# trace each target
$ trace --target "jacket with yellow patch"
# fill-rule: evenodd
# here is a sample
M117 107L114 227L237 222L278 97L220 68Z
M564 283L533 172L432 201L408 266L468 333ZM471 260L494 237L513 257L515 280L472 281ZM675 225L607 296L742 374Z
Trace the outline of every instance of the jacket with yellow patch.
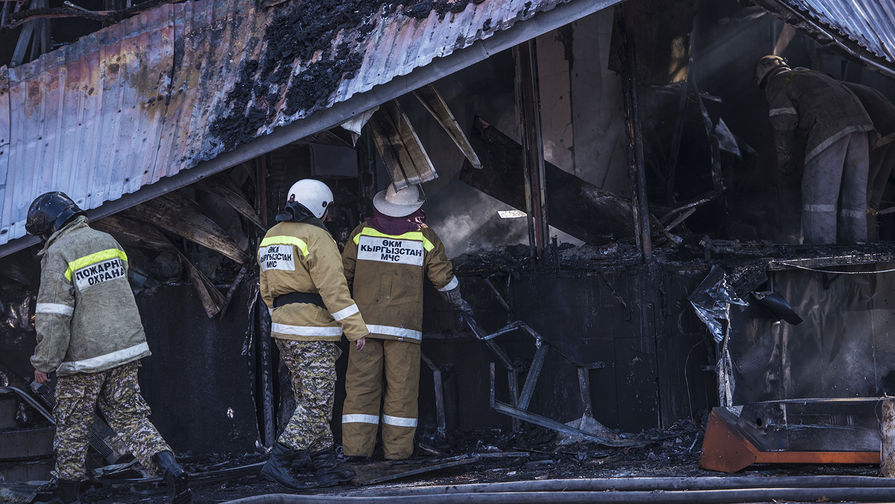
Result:
M432 228L424 226L420 229L399 235L388 235L366 224L360 224L351 234L343 252L342 259L346 277L353 286L355 299L366 320L368 329L372 338L408 341L420 343L422 338L423 303L423 281L425 275L438 291L448 291L458 287L458 282L453 273L451 262L447 258L443 244Z
M281 222L272 227L266 234L259 247L258 257L261 295L271 312L272 326L272 336L283 339L309 341L338 341L343 332L350 341L355 341L367 335L366 326L357 306L351 297L343 272L338 248L334 240L326 230L311 224L300 222ZM274 301L277 297L296 292L320 295L326 308L309 303L292 303L274 308Z
M31 362L36 369L46 373L56 371L59 376L104 371L150 355L139 313L127 276L128 263L126 253L111 235L89 228L86 216L76 218L50 237L41 252L41 278L35 313L35 324L37 343Z

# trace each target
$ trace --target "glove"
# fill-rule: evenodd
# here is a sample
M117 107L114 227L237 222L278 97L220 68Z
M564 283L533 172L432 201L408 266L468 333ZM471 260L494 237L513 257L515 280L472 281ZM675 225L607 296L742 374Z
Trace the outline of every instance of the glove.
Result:
M473 312L471 307L462 297L459 287L457 287L449 291L442 292L445 298L453 307L464 315L472 316Z

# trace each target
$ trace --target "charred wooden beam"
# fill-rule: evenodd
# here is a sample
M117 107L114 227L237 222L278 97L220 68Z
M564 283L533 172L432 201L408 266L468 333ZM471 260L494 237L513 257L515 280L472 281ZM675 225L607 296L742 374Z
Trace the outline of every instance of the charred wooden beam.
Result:
M165 252L173 252L178 256L186 269L191 282L209 318L213 317L221 312L227 303L226 299L215 286L161 231L151 224L119 215L113 215L92 223L92 227L110 234L125 245Z
M183 253L178 250L177 253L186 267L188 275L200 299L208 317L211 318L220 313L225 305L225 300L224 296L216 287Z
M211 178L199 185L199 188L212 194L217 197L254 224L262 231L267 231L260 217L251 204L238 190L231 185L217 178Z
M113 215L91 223L91 227L111 234L120 242L126 245L149 249L156 251L176 251L174 244L156 227L148 223L118 215Z
M392 180L399 189L412 185L433 180L438 176L429 157L407 117L401 110L397 102L393 100L381 106L369 121L373 138L379 153L391 173Z
M197 203L177 192L173 192L158 197L130 209L126 213L140 220L154 224L166 230L219 253L241 264L249 260L250 256L244 251L213 221L203 214Z
M635 239L641 251L644 262L648 262L652 255L652 248L648 206L646 194L646 179L643 147L642 128L639 103L637 72L637 61L634 32L634 18L630 1L617 11L616 22L624 36L624 52L622 70L622 78L626 117L626 130L628 141L629 163L629 174L632 191L632 207L634 214Z
M529 237L534 256L540 257L547 242L549 233L547 211L546 185L541 124L540 105L535 40L533 39L514 47L514 56L516 64L515 87L516 111L520 122L519 126L523 152L522 163L524 174L526 205L529 227Z
M559 203L551 207L550 225L591 244L604 244L611 240L633 237L632 223L633 217L632 205L630 201L603 190L545 161L546 199ZM475 171L467 162L461 173L460 180L519 210L526 209L523 176L519 169L522 164L523 150L518 143L479 118L469 139L480 156L484 169Z
M468 138L451 112L447 104L434 85L430 84L414 91L414 95L438 123L464 155L467 160L473 168L481 169L482 165L474 149L470 143Z

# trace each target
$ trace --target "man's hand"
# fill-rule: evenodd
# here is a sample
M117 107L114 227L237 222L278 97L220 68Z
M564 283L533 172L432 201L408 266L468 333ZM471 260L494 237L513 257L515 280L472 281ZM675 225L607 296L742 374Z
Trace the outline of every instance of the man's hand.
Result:
M46 384L49 380L48 374L43 372L36 369L35 368L34 375L34 380L39 384Z
M362 351L365 346L366 341L366 337L362 337L355 342L357 352L358 351Z

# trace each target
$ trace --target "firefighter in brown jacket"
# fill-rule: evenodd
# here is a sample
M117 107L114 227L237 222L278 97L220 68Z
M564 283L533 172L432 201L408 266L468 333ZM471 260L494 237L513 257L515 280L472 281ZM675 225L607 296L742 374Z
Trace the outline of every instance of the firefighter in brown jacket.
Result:
M843 82L846 87L853 92L860 101L871 119L876 132L870 144L870 164L867 193L868 203L868 236L870 240L879 240L879 234L877 216L882 204L882 199L895 163L895 105L884 95L878 90L868 86L855 83Z
M799 163L805 167L801 177L802 195L802 231L806 244L852 243L867 240L867 185L869 165L868 135L874 128L870 118L855 95L840 82L823 73L801 68L791 69L782 57L770 55L760 58L755 67L755 83L764 90L769 104L769 120L774 129L778 168L782 175L798 174Z
M346 382L346 396L342 419L344 452L346 456L372 457L380 420L383 374L386 384L381 420L384 455L386 459L403 459L412 455L414 435L417 427L418 389L423 311L423 282L425 276L459 311L471 313L469 306L461 297L457 281L441 241L433 230L425 225L425 216L421 209L424 200L417 185L398 191L392 183L387 189L376 194L373 203L376 213L352 232L342 254L344 269L370 334L363 353L350 348Z
M289 191L284 211L275 218L279 222L267 232L259 247L260 289L263 300L271 311L271 332L291 376L296 408L290 421L272 449L270 458L261 471L261 477L294 489L304 487L291 471L315 470L318 486L329 486L349 481L355 474L338 463L330 426L336 377L335 362L341 354L337 344L343 332L358 350L363 349L367 329L358 307L352 299L344 277L338 246L323 224L333 199L330 189L322 181L303 179L293 184Z

